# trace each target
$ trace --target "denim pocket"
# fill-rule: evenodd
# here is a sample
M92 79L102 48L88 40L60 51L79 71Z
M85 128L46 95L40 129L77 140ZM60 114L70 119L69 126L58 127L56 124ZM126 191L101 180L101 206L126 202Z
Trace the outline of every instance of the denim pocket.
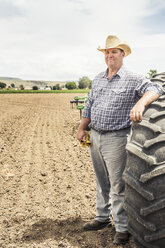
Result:
M122 129L115 132L116 137L117 136L124 137L124 135L127 139L130 134L131 128L132 127L127 127L129 128Z

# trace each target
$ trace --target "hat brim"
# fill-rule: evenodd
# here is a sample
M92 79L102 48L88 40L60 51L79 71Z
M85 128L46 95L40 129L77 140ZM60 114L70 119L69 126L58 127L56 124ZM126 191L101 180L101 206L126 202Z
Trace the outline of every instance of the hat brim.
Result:
M124 51L125 55L125 57L129 55L131 52L131 48L126 44L121 44L117 46L106 47L108 48L102 48L98 47L97 49L102 52L105 53L106 50L109 49L115 48L122 49Z

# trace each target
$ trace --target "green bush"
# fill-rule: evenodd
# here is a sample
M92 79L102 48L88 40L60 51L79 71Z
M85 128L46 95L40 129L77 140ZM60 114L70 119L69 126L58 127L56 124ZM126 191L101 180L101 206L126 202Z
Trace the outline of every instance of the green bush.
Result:
M24 86L22 84L18 87L22 90L24 90Z
M38 86L33 86L32 90L33 89L34 90L38 90Z
M91 86L92 79L91 81L88 77L84 76L83 77L79 79L78 84L78 88L81 89L90 88Z
M2 82L0 82L0 88L6 88L6 84Z
M76 89L77 87L76 82L72 81L73 82L67 82L65 85L66 88L71 90L72 89Z
M60 85L59 84L55 84L57 85L53 86L53 90L60 90Z
M152 78L154 74L157 74L157 70L155 69L150 69L150 71L148 73L149 77Z

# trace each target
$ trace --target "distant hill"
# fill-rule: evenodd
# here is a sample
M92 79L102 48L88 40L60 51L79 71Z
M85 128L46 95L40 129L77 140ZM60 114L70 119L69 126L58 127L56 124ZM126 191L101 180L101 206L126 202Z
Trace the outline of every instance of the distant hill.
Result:
M59 86L61 87L65 87L63 86L67 83L66 82L58 81L50 81L34 80L23 80L19 78L5 77L0 77L0 81L4 83L8 86L11 86L12 82L15 86L16 87L20 87L18 86L23 85L25 87L31 87L36 86L40 87L41 85L41 87L48 86L52 86L52 87L56 85L57 84L61 85Z
M0 80L18 80L16 81L21 80L22 80L22 79L10 77L0 77Z

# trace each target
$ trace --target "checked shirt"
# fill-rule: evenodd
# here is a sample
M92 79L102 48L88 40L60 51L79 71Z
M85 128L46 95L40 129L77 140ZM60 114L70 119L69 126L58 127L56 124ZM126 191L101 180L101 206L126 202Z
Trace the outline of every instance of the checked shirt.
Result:
M82 117L91 119L90 127L94 129L99 131L118 130L129 127L131 124L130 115L130 111L132 108L146 91L152 91L157 92L159 96L163 94L163 90L161 86L155 83L151 82L148 78L126 70L123 65L119 70L116 75L114 75L110 81L107 74L108 70L99 74L93 81L91 90L88 96L88 101L84 109Z

